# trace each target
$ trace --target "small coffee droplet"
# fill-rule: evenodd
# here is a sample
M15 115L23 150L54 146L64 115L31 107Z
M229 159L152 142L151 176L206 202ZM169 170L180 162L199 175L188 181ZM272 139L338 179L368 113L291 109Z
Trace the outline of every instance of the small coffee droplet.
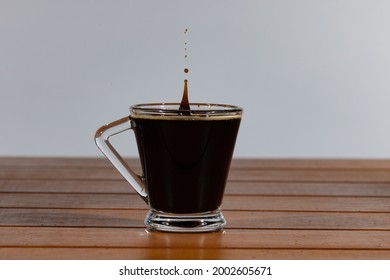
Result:
M188 73L189 71L188 67L187 69L186 67L184 70L185 73Z

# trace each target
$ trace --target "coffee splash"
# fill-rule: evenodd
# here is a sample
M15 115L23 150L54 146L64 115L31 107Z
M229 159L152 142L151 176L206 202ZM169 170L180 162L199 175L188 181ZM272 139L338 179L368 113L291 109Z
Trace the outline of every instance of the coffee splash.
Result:
M184 81L184 87L183 94L181 102L179 109L179 110L188 111L186 112L182 112L184 113L182 114L187 113L186 115L188 115L190 114L189 109L190 111L190 106L188 98L188 81L186 78Z
M191 115L190 110L191 109L190 106L188 96L188 81L186 78L184 81L184 87L183 94L181 102L179 109L179 110L183 111L180 113L183 115ZM184 57L186 60L188 56L187 51L187 41L185 41L185 53ZM189 69L187 68L188 67L184 68L184 73L187 74L189 73ZM188 29L186 28L184 32L185 36L188 32Z

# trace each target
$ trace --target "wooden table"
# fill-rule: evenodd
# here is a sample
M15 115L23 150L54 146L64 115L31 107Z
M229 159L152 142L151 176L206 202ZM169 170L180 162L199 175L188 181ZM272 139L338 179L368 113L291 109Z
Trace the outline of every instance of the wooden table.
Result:
M146 232L143 223L146 212L146 205L105 159L59 158L0 158L0 259L390 259L390 160L252 160L234 159L223 203L223 210L228 223L225 232L189 234ZM137 161L129 160L130 165L140 168Z

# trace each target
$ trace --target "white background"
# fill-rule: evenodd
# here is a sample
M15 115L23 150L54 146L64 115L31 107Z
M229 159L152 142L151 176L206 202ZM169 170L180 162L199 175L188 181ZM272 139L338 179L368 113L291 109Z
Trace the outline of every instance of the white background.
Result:
M235 157L364 157L385 158L390 156L390 1L370 0L289 0L194 1L66 0L0 0L0 156L101 156L93 141L94 132L101 125L127 115L129 105L142 102L177 101L181 99L184 77L189 78L190 101L230 103L242 106L245 111L235 153ZM133 134L117 136L117 144L124 155L136 155ZM184 40L188 40L188 60L184 60ZM185 66L191 68L188 76L182 72ZM185 39L184 28L190 29Z

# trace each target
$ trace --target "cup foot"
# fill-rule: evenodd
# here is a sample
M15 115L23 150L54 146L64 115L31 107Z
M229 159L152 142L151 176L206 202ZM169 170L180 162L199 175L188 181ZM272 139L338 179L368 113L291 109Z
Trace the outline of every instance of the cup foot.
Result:
M182 214L180 215L161 212L154 210L149 210L149 211L145 219L145 224L148 229L151 230L171 232L180 232L184 233L199 232L206 232L217 231L222 230L226 223L226 221L222 214L220 210L209 212L197 214Z

